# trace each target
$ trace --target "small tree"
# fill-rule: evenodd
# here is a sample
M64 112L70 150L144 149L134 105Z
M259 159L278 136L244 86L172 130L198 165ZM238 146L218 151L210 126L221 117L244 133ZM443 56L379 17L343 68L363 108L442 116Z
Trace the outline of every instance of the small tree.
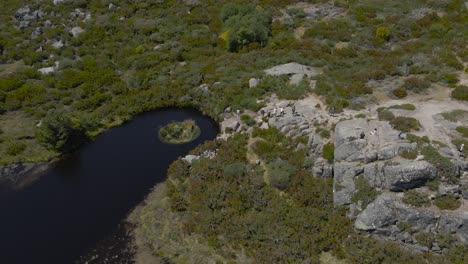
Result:
M377 28L375 34L377 38L383 39L387 41L389 40L391 35L390 31L387 27L383 26L381 26Z
M47 115L42 121L39 127L36 132L36 139L39 143L43 145L49 149L60 152L68 152L74 149L86 139L86 136L82 129L78 125L73 123L69 114L64 112L52 111L47 114Z

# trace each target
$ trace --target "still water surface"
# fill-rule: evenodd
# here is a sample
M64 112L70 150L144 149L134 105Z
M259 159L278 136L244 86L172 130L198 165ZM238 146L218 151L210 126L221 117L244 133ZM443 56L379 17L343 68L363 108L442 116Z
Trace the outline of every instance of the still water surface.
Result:
M141 202L155 184L164 180L170 163L204 141L214 139L217 133L217 124L197 111L184 109L165 109L143 114L123 125L112 129L100 136L93 142L84 146L70 157L60 162L32 185L18 191L0 190L0 263L9 264L59 264L74 263L80 255L94 247L97 242L114 232L119 224L136 205ZM181 145L164 144L158 138L158 128L172 121L180 121L193 118L201 129L201 135L193 142Z

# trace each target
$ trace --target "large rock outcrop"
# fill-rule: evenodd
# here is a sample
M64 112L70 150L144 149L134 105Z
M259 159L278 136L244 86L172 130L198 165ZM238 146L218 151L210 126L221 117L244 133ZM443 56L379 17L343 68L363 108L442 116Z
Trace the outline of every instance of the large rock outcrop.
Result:
M426 161L413 161L401 160L397 162L377 162L364 165L364 176L371 186L387 189L394 191L401 191L408 189L415 188L424 185L427 181L436 177L437 171L433 165Z
M399 159L397 162L391 160L404 151L413 150L417 148L416 144L400 138L400 132L396 131L386 122L382 122L373 120L369 121L362 118L344 121L337 124L335 128L335 150L334 155L335 159L334 178L334 202L338 205L343 205L350 204L353 195L355 191L354 180L356 176L363 174L371 186L381 188L397 191L415 187L422 184L428 180L434 178L436 174L436 170L430 163L423 161L412 161Z

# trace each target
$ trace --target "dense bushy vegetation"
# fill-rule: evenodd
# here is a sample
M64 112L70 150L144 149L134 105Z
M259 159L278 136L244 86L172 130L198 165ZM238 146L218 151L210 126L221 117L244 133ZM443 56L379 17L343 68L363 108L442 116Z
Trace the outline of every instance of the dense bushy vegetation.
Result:
M226 40L228 49L231 51L238 51L255 43L261 46L265 46L271 33L271 16L267 14L264 10L257 9L254 5L250 4L228 4L221 10L221 19L224 25L225 34L227 35Z
M141 229L153 247L153 253L166 259L177 261L191 259L200 262L215 259L224 262L282 263L312 261L318 259L321 252L329 252L338 258L347 260L351 263L422 263L442 260L429 254L423 255L412 254L399 248L396 244L378 242L355 234L351 223L342 210L333 206L332 180L328 178L314 178L303 166L305 158L300 152L290 149L286 143L293 140L273 129L263 130L256 129L254 133L256 138L269 145L252 149L261 160L272 164L264 167L260 164L249 162L246 158L248 139L245 135L236 134L226 141L218 141L207 143L196 149L193 153L199 153L206 149L219 149L216 157L212 159L202 158L190 165L180 159L171 165L168 172L167 189L148 201L148 205L143 210L141 221ZM358 199L367 204L377 193L369 194L369 188L358 184L364 194ZM261 152L265 149L271 149L269 153Z
M426 206L430 206L431 203L429 197L426 195L417 191L418 190L409 190L404 193L404 195L403 202L417 207Z
M246 90L249 77L261 77L264 69L280 63L294 62L322 67L324 74L318 77L315 92L324 96L329 107L338 112L347 107L359 108L373 99L369 95L374 91L368 81L379 81L389 77L411 75L404 86L415 91L427 86L427 81L453 85L458 80L455 72L463 69L460 59L466 60L466 47L460 36L465 32L466 13L460 0L437 4L433 1L334 1L336 6L348 11L346 15L322 21L318 19L307 19L300 9L289 8L287 12L293 20L283 19L280 9L295 1L236 1L228 3L217 1L202 1L198 4L175 1L135 3L131 1L119 1L117 9L108 9L108 1L92 2L76 1L55 5L50 1L33 2L8 0L3 2L0 16L3 29L0 34L0 115L20 111L39 121L52 109L70 111L76 118L84 114L97 121L97 128L91 135L122 122L141 112L170 105L195 106L215 118L227 107L256 110L261 106L257 100L274 91L282 98L295 99L310 91L309 84L289 85L287 78L277 77L264 78L260 86ZM17 9L25 5L45 13L44 17L29 22L29 26L19 30L19 22L13 16ZM37 69L54 66L58 62L55 73L40 74ZM75 38L68 32L74 26L79 26L85 31ZM424 7L431 7L434 11L415 16L410 13ZM300 38L296 37L294 29L304 26L305 34ZM4 142L19 140L9 133L2 135ZM56 49L52 44L60 39L65 46ZM456 88L453 95L458 98L463 95L461 88ZM32 38L32 32L39 26L43 32ZM30 149L35 148L33 141L23 141ZM199 85L207 83L208 89L198 89ZM338 43L346 43L343 48L334 47ZM446 12L446 16L439 16L436 11ZM92 19L86 19L87 11ZM78 7L83 14L75 12Z
M180 144L190 142L196 139L200 135L201 131L199 127L197 126L195 121L191 120L185 120L180 122L172 122L163 127L159 129L159 136L162 141L168 143L176 144Z

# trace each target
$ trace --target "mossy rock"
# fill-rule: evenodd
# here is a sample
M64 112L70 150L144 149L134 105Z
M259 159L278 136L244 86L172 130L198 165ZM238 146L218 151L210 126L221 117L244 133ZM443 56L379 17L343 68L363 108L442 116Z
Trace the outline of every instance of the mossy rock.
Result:
M179 122L172 122L165 126L159 129L159 136L160 140L166 143L175 144L182 144L190 142L196 139L201 133L201 131L194 120L186 120Z

